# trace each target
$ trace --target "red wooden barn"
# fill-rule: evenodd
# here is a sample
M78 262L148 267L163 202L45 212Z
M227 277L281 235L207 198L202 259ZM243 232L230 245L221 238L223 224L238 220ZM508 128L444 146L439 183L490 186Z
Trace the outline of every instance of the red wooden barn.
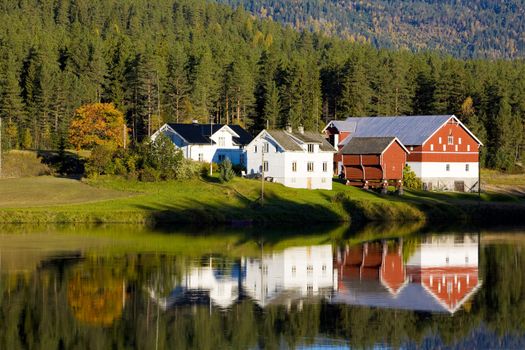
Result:
M339 152L344 171L344 175L350 184L357 185L374 184L381 185L385 182L397 182L403 179L403 171L409 152L401 142L395 137L353 137L347 143Z

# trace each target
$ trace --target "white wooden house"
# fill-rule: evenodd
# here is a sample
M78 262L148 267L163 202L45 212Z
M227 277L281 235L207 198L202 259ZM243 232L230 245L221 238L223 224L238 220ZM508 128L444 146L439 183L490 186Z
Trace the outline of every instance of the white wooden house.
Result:
M312 132L306 132L301 128L295 133L289 127L288 130L264 130L255 137L246 148L247 156L247 175L264 174L265 178L292 188L323 189L332 189L332 167L333 157L336 150L319 134Z
M228 157L234 165L245 165L245 146L254 138L244 129L238 125L210 124L200 124L196 122L189 124L182 124L166 123L156 132L151 137L153 141L162 133L170 138L176 147L181 149L185 158L208 163L212 161L216 163L220 163Z

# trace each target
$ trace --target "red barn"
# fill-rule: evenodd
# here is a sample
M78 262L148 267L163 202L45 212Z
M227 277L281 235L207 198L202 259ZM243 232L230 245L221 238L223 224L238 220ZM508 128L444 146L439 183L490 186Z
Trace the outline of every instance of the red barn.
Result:
M380 185L385 182L391 182L398 183L398 181L403 179L403 169L406 162L408 154L410 153L396 137L352 137L339 152L343 169L343 174L350 184L375 184Z
M479 150L482 145L481 141L454 115L432 115L428 116L401 116L348 118L343 121L332 121L325 127L324 132L328 140L339 149L343 148L351 139L358 137L397 137L400 141L410 152L407 158L407 163L421 180L427 189L466 191L477 191L479 187ZM344 171L341 156L337 154L334 158L334 172L338 174Z

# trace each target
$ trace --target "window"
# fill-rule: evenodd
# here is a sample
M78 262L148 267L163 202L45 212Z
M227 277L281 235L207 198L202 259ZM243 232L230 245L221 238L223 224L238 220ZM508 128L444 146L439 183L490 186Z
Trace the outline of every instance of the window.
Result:
M314 170L314 163L312 162L308 162L307 165L307 171L309 172L313 172Z
M462 143L462 139L460 136L458 139L458 144L461 145Z
M434 145L432 144L430 144L430 151L434 151Z
M439 144L442 144L442 138L440 137L438 138Z
M327 172L328 170L328 164L327 162L323 162L323 172Z
M314 153L314 144L308 144L308 153Z
M446 146L447 145L443 144L443 151L446 151Z
M296 266L292 266L291 270L292 272L292 276L295 276L296 274Z
M470 152L470 145L467 145L467 151Z
M269 151L269 144L270 143L266 142L264 144L263 152L268 153Z
M455 148L456 153L458 150L458 146L456 143Z
M293 161L295 162L292 162L292 172L296 172L297 170L297 162Z
M410 151L413 151L414 149L414 147L412 146L410 146Z
M223 154L219 155L218 154L218 158L219 162L223 162L225 159L225 155L221 155Z
M218 146L225 146L225 137L219 137L218 140Z
M255 145L254 148L254 153L257 153L258 149L257 145Z
M326 178L322 177L324 178L321 178L321 182L324 183L326 183Z
M469 164L466 164L465 167L465 171L468 172L469 172Z
M198 161L202 162L204 160L203 157L203 153L199 153L198 156Z
M264 161L263 171L266 172L267 172L269 168L268 163L268 161Z
M448 143L449 145L453 145L454 143L454 137L452 136L448 136Z
M447 172L450 171L450 164L446 164L446 170Z

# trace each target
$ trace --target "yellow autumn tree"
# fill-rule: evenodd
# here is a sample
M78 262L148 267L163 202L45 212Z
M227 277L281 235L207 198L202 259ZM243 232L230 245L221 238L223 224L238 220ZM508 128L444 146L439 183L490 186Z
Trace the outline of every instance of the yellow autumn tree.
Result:
M126 126L123 113L117 109L112 103L94 103L82 106L75 111L75 114L70 124L69 131L69 141L78 151L82 148L92 148L97 145L103 145L120 147L124 147L128 142L128 130Z

